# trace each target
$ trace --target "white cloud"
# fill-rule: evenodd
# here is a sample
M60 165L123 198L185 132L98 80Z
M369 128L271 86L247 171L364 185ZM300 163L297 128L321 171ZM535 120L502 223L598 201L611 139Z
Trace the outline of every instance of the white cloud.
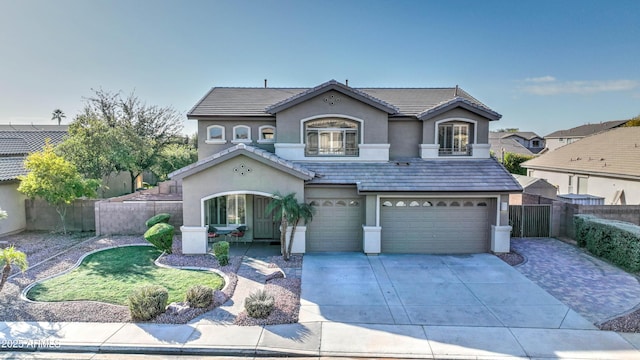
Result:
M545 76L532 78L528 78L524 80L527 82L540 83L552 82L556 81L556 78L552 76L549 75Z
M639 82L634 80L613 80L591 81L555 81L555 79L547 82L538 81L534 84L524 86L521 90L524 92L536 95L576 94L588 94L632 90L639 86ZM533 82L528 79L524 81Z

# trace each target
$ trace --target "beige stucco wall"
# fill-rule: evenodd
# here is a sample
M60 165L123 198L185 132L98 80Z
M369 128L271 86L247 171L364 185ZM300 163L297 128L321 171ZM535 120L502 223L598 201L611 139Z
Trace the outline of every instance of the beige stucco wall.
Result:
M337 114L350 116L364 121L364 126L361 130L364 135L364 144L388 144L387 130L388 114L366 104L335 91L329 91L278 113L276 119L278 134L277 142L282 143L302 143L300 138L301 130L301 120L310 118L316 116ZM332 97L341 99L333 105L323 100Z
M389 156L391 160L404 157L420 157L420 150L419 146L422 142L422 122L416 119L406 118L404 119L393 119L389 121L388 128L390 147L390 152Z
M425 121L423 127L423 144L432 144L436 143L435 139L436 123L441 120L452 119L452 120L459 119L468 119L476 121L476 127L470 122L470 134L473 134L477 126L477 139L474 141L470 135L470 143L484 144L488 144L489 126L490 120L464 109L456 108Z
M272 194L276 192L283 194L295 192L299 201L303 201L304 191L304 181L301 179L245 156L240 155L201 172L187 177L183 179L183 217L185 226L201 226L201 199L216 194L231 192L241 193L246 192L252 192ZM242 164L251 171L243 175L233 170Z
M605 197L605 205L611 205L615 195L618 190L624 190L626 202L627 205L640 205L640 181L635 181L616 178L610 178L598 176L563 173L557 172L528 169L529 176L542 178L554 185L559 187L558 194L565 194L569 193L569 175L574 175L573 190L573 194L577 189L577 176L585 176L588 178L587 183L587 193L591 195Z
M358 193L355 185L351 186L308 186L305 190L305 202L315 199L328 199L335 198L333 199L350 198L363 198Z
M8 183L0 183L0 208L8 212L8 218L0 221L0 236L25 230L26 226L25 201L26 197L17 191L20 182L10 182Z
M198 159L202 159L228 148L237 145L232 142L233 138L233 127L239 125L245 125L251 127L251 138L252 142L246 144L256 147L261 148L274 153L274 145L266 143L258 143L259 137L259 128L265 125L276 126L275 119L271 117L267 117L264 119L246 118L242 119L226 119L222 118L219 120L198 120ZM212 125L219 125L225 127L225 135L226 143L222 144L206 144L207 134L207 128ZM276 130L276 141L279 135Z

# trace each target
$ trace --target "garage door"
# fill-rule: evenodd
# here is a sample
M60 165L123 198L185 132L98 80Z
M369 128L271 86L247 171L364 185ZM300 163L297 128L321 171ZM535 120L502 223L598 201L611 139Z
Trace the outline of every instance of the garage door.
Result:
M490 235L490 199L431 199L409 198L382 198L381 202L382 252L389 253L432 253L436 254L457 253L476 253L488 251Z
M307 239L306 250L310 252L362 251L362 227L364 216L364 204L363 200L359 198L343 199L328 199L308 199L316 210L312 220L307 226Z

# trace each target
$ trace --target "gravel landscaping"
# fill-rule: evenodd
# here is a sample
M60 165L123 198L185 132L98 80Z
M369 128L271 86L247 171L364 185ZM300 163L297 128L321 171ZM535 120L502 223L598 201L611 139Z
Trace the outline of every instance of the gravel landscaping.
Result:
M117 246L147 243L139 236L117 236L97 237L67 236L33 232L27 232L0 239L15 245L17 249L26 253L31 266L24 274L17 273L11 277L0 294L0 320L5 321L45 321L60 322L65 321L88 322L131 322L128 307L90 301L56 302L42 303L23 300L20 296L21 291L29 285L73 268L82 256L91 251ZM232 296L237 282L237 272L242 261L241 256L232 256L228 265L221 268L213 255L182 255L180 252L181 244L178 236L174 242L174 254L161 256L157 261L162 264L179 267L185 266L212 269L216 269L224 273L228 282L223 290L214 292L214 304L204 309L189 309L179 314L163 314L152 322L158 323L185 323L203 313L211 310L225 302ZM299 279L279 279L275 279L266 288L275 294L284 293L283 297L277 296L280 312L299 307ZM274 316L271 321L282 319L287 322L297 322L297 313L285 316L274 310ZM277 271L277 265L270 264L273 268ZM295 305L290 299L296 299ZM296 263L301 265L301 259Z

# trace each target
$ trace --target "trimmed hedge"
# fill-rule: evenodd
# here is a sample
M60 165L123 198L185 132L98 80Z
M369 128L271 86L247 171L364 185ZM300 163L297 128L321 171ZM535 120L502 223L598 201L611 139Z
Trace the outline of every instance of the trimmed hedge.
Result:
M584 247L593 254L608 260L626 270L632 272L636 272L640 271L640 226L625 222L620 221L600 219L592 215L579 214L574 216L576 239L579 246Z
M145 223L146 227L150 228L156 224L161 223L168 223L171 216L170 214L166 213L160 213L148 219Z
M164 251L169 254L172 252L172 247L174 231L174 227L172 225L165 223L159 223L154 225L144 233L144 239L152 244L160 250Z
M214 254L219 263L220 266L225 266L228 264L229 260L229 242L225 241L221 241L213 244L213 248Z
M157 285L145 285L132 291L128 298L129 302L129 307L132 320L137 321L145 321L150 320L165 312L169 296L167 288Z

